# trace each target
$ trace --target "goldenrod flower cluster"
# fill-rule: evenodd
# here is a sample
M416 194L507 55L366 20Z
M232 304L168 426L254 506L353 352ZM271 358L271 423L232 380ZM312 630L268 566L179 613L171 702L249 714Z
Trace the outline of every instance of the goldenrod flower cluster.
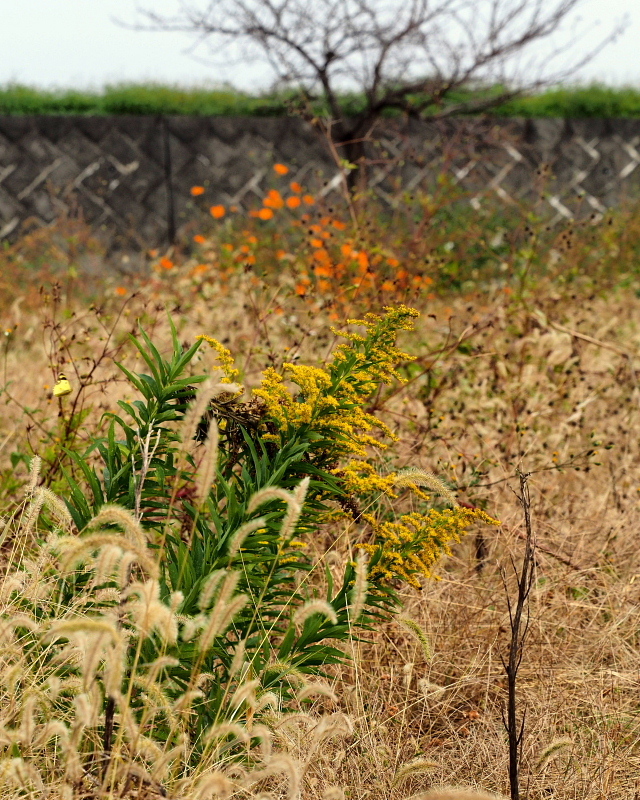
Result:
M345 363L350 365L354 362L354 381L362 380L370 383L369 394L381 383L388 384L395 380L405 382L404 378L397 372L396 365L401 362L413 361L415 357L397 348L394 343L400 330L413 331L413 319L419 316L419 312L415 309L402 305L394 307L384 307L385 316L369 313L362 319L348 319L346 324L362 326L366 329L366 336L347 331L340 331L334 328L333 332L348 340L351 344L343 343L337 349L334 364Z
M401 580L416 588L420 588L420 577L432 578L434 566L441 556L451 554L450 543L459 541L472 523L477 522L499 526L500 522L479 509L473 509L457 506L442 510L431 509L427 514L413 513L402 515L397 522L378 521L368 514L364 517L372 525L375 536L373 543L361 544L357 546L371 555L370 580L372 584Z
M336 459L347 456L366 457L368 446L381 447L386 445L371 435L374 429L379 429L386 437L395 438L390 429L376 417L363 410L367 400L382 382L386 384L395 379L403 380L396 371L397 363L414 358L395 347L395 339L399 330L412 330L412 318L418 316L418 312L405 306L385 307L385 315L367 314L364 319L348 320L348 324L359 325L366 329L366 335L350 332L336 332L348 341L337 347L332 361L324 368L284 363L281 373L271 367L263 373L263 381L253 394L264 402L268 416L275 422L282 436L287 437L303 425L310 425L330 447ZM288 388L291 383L296 389Z
M225 377L220 381L223 383L235 383L238 379L240 375L240 371L235 366L234 358L229 349L216 339L204 334L200 334L196 339L205 341L216 351L219 363Z
M271 367L264 371L261 385L253 394L264 401L268 414L282 432L288 432L305 424L310 424L319 416L337 406L337 400L326 393L331 384L330 375L320 368L289 363L285 363L281 374ZM299 390L295 395L285 386L285 377L298 386Z
M393 488L397 479L397 473L392 473L386 476L379 475L371 464L365 461L351 459L346 466L335 469L331 472L340 478L347 493L351 495L364 495L374 492L381 492L392 498L398 497Z

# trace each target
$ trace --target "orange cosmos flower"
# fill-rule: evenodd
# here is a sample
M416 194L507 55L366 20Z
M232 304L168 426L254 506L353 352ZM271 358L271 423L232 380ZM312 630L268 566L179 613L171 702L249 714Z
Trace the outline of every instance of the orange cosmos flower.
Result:
M322 248L324 245L324 241L321 239L313 238L315 239L311 239L310 244L315 248Z
M387 261L388 265L394 268L396 268L400 265L400 261L398 259L394 258L388 258Z
M226 209L224 205L215 205L210 208L210 213L215 219L219 219L225 216L226 212Z
M303 196L303 200L305 204L310 205L314 205L315 203L315 199L312 195L308 194L307 194Z
M198 234L193 237L194 242L198 243L199 244L205 244L206 242L206 238L202 235Z
M274 209L278 209L284 207L284 201L280 194L277 190L270 190L267 196L263 202L264 206Z
M381 286L381 290L386 291L391 291L395 288L395 284L391 281L390 280L386 280Z
M160 260L160 266L165 269L168 270L172 269L174 266L174 262L169 259L170 258L164 257Z
M274 171L279 175L285 175L289 172L289 168L285 165L280 163L276 163L273 167Z
M297 208L301 205L301 201L299 197L295 196L290 196L285 201L288 208L293 209Z
M308 276L304 275L300 279L298 283L295 288L296 293L301 296L305 296L311 284L311 281Z
M126 287L119 286L115 288L115 293L120 296L125 296L127 293Z
M272 219L274 215L272 210L267 207L265 208L261 208L257 213L257 217L262 220L268 220Z
M321 248L314 251L313 256L314 260L322 264L326 264L330 263L330 258L328 253L326 249Z
M201 186L193 186L190 190L191 195L195 197L198 196L203 195L205 192L205 187Z
M303 191L303 187L297 182L292 182L291 181L290 186L291 191L297 194L301 194Z

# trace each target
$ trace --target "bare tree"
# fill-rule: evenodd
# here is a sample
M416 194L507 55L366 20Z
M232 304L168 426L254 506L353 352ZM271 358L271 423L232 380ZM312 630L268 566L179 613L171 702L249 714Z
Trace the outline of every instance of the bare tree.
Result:
M308 100L322 99L330 117L324 125L348 162L360 163L364 156L364 142L383 113L393 108L412 117L426 114L437 117L483 111L523 92L566 80L623 30L623 22L596 47L571 59L585 31L574 30L570 42L553 43L554 34L561 33L582 0L209 0L200 4L179 0L175 16L164 16L150 9L143 10L145 29L181 31L195 35L197 45L209 45L217 54L226 43L242 47L243 57L268 63L279 86L296 87ZM355 111L348 92L358 92L363 100ZM451 101L462 89L486 89L468 93L465 100Z

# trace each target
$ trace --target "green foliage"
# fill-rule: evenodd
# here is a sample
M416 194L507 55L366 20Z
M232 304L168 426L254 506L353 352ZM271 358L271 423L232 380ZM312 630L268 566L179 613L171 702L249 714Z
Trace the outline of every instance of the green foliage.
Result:
M540 94L515 99L495 109L494 113L504 116L583 118L615 118L640 116L640 90L632 87L613 88L598 84L587 86L557 88Z
M310 98L295 89L252 96L229 87L213 88L188 88L155 84L118 84L106 86L101 92L70 90L43 90L18 84L8 84L0 89L0 114L153 114L282 116L301 104L316 114L325 114L329 110L320 98ZM501 116L548 117L634 117L640 115L640 91L632 87L614 88L593 83L589 86L558 88L535 95L517 98L488 111ZM500 92L503 87L496 86L481 90L458 89L446 98L444 105L474 101ZM340 96L341 107L348 117L357 114L365 108L364 95L352 92ZM417 95L411 99L420 108L424 97ZM440 109L432 105L424 110L427 115ZM384 114L398 116L397 110L389 109Z
M213 391L203 375L190 375L187 370L202 340L184 350L172 325L173 352L167 360L144 332L132 340L147 366L149 374L136 374L119 365L142 399L118 402L124 414L110 414L109 433L81 454L70 454L82 479L69 476L68 508L79 531L89 536L104 508L128 509L159 558L160 598L179 597L180 635L172 645L148 637L139 651L144 664L166 655L177 663L168 670L177 697L190 689L196 671L217 675L198 704L192 734L196 737L210 725L237 713L227 707L234 680L234 655L240 643L244 653L243 677L249 672L264 691L275 690L285 701L291 694L291 675L322 674L328 665L344 659L340 644L381 614L388 613L396 606L395 593L383 585L367 595L363 564L347 561L337 582L323 566L314 573L313 559L302 551L298 537L313 533L333 507L331 501L347 500L347 491L330 471L343 447L340 442L320 441L312 424L293 429L275 445L265 434L270 425L264 407L251 403L233 402L235 386L220 383ZM374 332L369 361L380 351L379 379L387 379L393 347L393 324L387 322ZM90 584L90 575L81 573L63 587L63 603L68 607ZM339 365L343 383L362 367L351 346ZM202 646L204 630L216 616L226 619ZM367 390L375 389L373 361ZM132 639L130 661L134 660L138 643ZM122 527L115 516L109 526Z
M286 113L285 97L278 95L251 96L229 88L195 88L191 89L155 84L118 84L106 86L101 92L66 90L43 90L17 84L10 84L0 89L0 114L82 114L105 115L112 114L153 115L157 114L194 115L280 115Z

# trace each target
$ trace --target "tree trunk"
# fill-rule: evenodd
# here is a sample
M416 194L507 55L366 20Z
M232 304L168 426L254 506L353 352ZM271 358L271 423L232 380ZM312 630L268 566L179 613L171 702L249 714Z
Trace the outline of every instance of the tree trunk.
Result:
M346 177L349 190L352 194L366 190L367 186L367 169L365 145L366 137L370 127L367 120L361 120L348 127L341 125L336 125L332 132L332 138L339 154L355 168L348 169Z

